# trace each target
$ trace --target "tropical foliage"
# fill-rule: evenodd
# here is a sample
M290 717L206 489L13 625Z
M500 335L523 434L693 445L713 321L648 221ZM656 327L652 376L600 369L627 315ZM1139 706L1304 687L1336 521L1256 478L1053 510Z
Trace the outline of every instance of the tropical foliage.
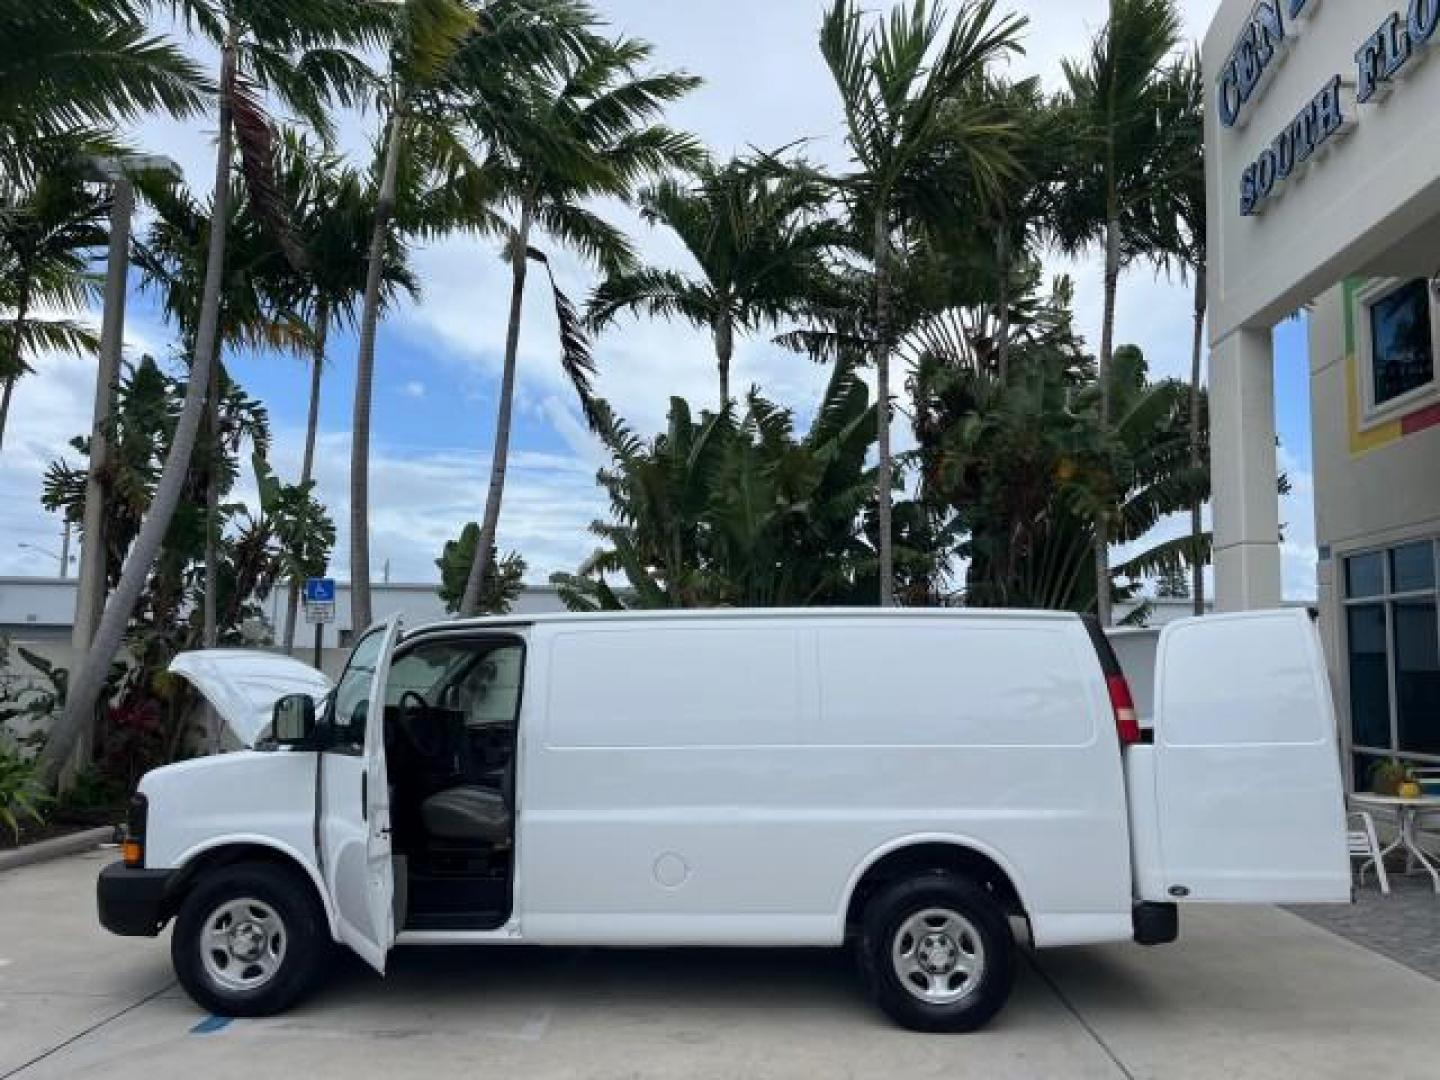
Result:
M874 527L874 469L868 460L876 441L876 412L870 393L852 364L837 364L810 430L798 437L793 415L753 392L739 416L734 406L695 417L684 399L672 399L668 430L649 441L638 437L621 422L606 416L599 429L613 462L597 477L611 500L611 517L591 526L603 544L580 573L554 576L566 602L575 609L806 606L868 603L872 599L877 567ZM928 552L902 550L901 565L924 578L932 571Z
M955 208L935 206L934 168L948 149L963 155L967 172L977 175L998 173L1006 164L1002 153L984 140L985 128L970 128L961 117L964 88L983 77L989 64L1015 50L1026 20L1013 16L996 17L995 0L964 0L951 21L943 8L921 0L898 6L874 26L851 0L836 0L821 29L820 48L840 96L854 168L839 184L856 247L871 260L869 336L879 389L878 418L877 524L879 533L878 602L885 607L893 602L895 582L892 510L894 471L891 442L890 366L894 344L894 268L917 228ZM954 140L959 134L980 136L958 146Z
M1136 258L1158 257L1148 225L1154 215L1154 204L1172 198L1177 175L1194 152L1193 144L1179 158L1166 152L1179 145L1164 129L1174 113L1165 107L1170 96L1167 74L1180 41L1181 17L1176 0L1110 0L1110 19L1095 36L1085 58L1063 64L1068 87L1067 114L1078 136L1076 154L1066 171L1064 193L1057 215L1059 236L1064 247L1075 252L1095 245L1103 255L1103 304L1098 361L1099 396L1097 421L1103 431L1113 422L1109 372L1114 357L1117 301L1121 274ZM1109 561L1116 503L1096 503L1093 547L1098 615L1104 625L1110 622L1111 602Z
M439 594L448 612L457 613L474 564L481 529L477 522L466 523L457 540L447 541L436 565L440 572ZM527 564L519 552L510 552L502 558L497 550L491 549L486 575L481 589L480 614L508 614L523 589Z
M92 298L95 282L88 269L88 251L106 242L104 199L83 185L77 166L67 165L44 174L24 188L0 189L0 306L12 313L0 325L0 448L3 444L15 387L20 378L31 373L30 358L41 349L92 352L99 345L91 331L75 319L36 316L45 307L65 309L82 306Z
M698 278L659 267L636 267L614 274L596 289L589 303L589 324L598 329L614 321L622 312L683 319L713 335L719 381L718 409L731 401L731 373L736 337L779 324L822 298L827 285L826 254L843 244L844 234L825 214L830 199L825 185L805 167L739 159L720 166L706 161L688 178L669 177L640 193L639 204L645 221L671 229L700 268Z
M145 21L151 4L143 0L47 0L43 3L7 3L0 35L0 190L33 181L37 175L69 159L77 148L107 149L114 145L117 124L160 110L179 116L191 116L203 106L209 87L199 69L180 46L151 33Z
M1173 379L1151 383L1142 354L1132 347L1118 350L1109 380L1115 423L1103 433L1097 423L1100 395L1097 367L1072 330L1068 284L1062 281L1034 324L1021 330L1013 344L1015 373L1009 385L999 383L992 368L963 357L929 353L917 367L913 386L923 501L943 515L954 515L952 533L963 538L957 552L967 563L964 599L971 605L1093 610L1095 601L1092 561L1096 506L1113 506L1114 541L1142 547L1112 572L1111 599L1133 600L1146 580L1205 554L1191 537L1146 546L1144 542L1161 520L1208 496L1208 470L1190 467L1189 391Z
M636 36L611 32L587 0L183 0L50 0L0 11L0 446L22 381L47 353L98 349L87 311L97 301L96 256L108 243L118 183L95 184L95 158L132 151L137 120L151 112L193 118L215 132L213 185L136 174L146 222L129 253L143 293L173 334L169 357L127 365L117 388L96 385L97 427L55 458L45 477L43 505L82 528L87 487L102 491L104 536L83 550L103 565L105 608L53 709L62 714L21 786L48 790L88 727L110 783L192 748L187 692L163 673L177 649L258 640L293 646L299 581L333 571L337 531L319 490L319 421L327 364L353 377L347 538L354 621L370 621L372 423L387 362L382 320L419 294L418 248L464 233L474 259L504 259L507 314L472 333L500 363L484 504L461 509L436 566L446 607L462 615L509 610L528 569L520 552L500 552L512 427L525 399L528 276L541 269L558 334L548 346L608 464L596 478L609 503L590 559L553 579L574 608L884 604L1064 607L1100 615L1159 582L1204 604L1208 437L1203 371L1205 243L1201 76L1182 44L1177 0L1109 0L1109 17L1058 82L1011 76L1028 24L997 0L900 0L879 14L836 0L821 14L818 41L846 151L841 168L821 171L794 146L718 159L667 116L699 83ZM639 433L602 394L611 345L632 319L678 320L709 339L675 364L713 364L718 392L703 405L672 397L665 431ZM1154 379L1117 318L1126 272L1145 265L1190 283L1194 316L1189 381ZM302 359L307 419L296 477L275 464L266 407L233 381L243 355ZM742 342L829 367L822 400L779 403L765 387L734 387ZM1069 281L1046 282L1049 255L1094 255L1100 274L1099 341L1081 340ZM626 204L679 250L679 265L643 260L615 210ZM264 601L284 583L290 610L271 613Z
M219 644L251 646L264 638L265 602L278 581L319 572L326 565L335 540L334 525L307 485L289 485L276 478L264 456L270 445L269 419L263 406L220 373L216 440L192 460L185 491L126 632L130 662L105 698L110 707L98 710L101 754L118 738L133 766L170 759L185 746L190 701L186 691L165 673L175 653L202 646L209 520L205 492L214 481L219 492L215 576ZM112 584L121 577L172 448L186 392L183 380L167 374L148 356L124 374L113 423L106 509L106 575ZM85 494L89 438L77 437L71 445L77 457L56 460L46 472L44 493L45 506L79 522ZM248 461L259 493L259 507L252 508L228 498ZM143 732L146 750L135 744Z
M357 104L369 70L348 48L382 44L394 19L383 6L326 0L277 7L266 0L188 0L182 7L186 28L219 48L218 129L210 222L184 403L176 424L171 448L150 506L115 589L107 599L84 661L79 665L66 708L37 762L41 781L54 783L101 698L104 672L118 652L187 485L191 462L205 416L215 417L212 388L219 353L232 177L237 167L244 178L255 217L295 265L304 259L294 242L273 179L273 131L260 96L265 91L322 135L330 135L329 104ZM207 485L209 559L203 609L206 639L218 640L218 519L214 485Z

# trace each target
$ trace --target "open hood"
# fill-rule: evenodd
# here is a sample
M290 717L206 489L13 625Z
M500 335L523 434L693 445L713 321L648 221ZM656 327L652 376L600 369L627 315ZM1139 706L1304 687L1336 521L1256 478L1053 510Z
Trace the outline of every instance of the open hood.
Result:
M187 680L210 702L225 723L235 744L250 748L270 723L274 705L282 697L302 692L318 701L331 691L332 683L326 676L312 667L285 655L252 650L219 649L181 653L170 663L169 671Z

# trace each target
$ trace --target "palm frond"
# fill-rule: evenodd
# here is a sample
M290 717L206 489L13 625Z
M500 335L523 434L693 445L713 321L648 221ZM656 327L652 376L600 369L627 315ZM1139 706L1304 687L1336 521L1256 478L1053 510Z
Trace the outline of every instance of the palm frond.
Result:
M587 324L593 329L600 329L608 325L624 312L642 313L653 318L684 318L696 327L711 327L720 311L712 292L675 271L643 267L630 271L613 274L597 287L587 305Z
M623 232L587 208L568 202L551 202L547 201L536 208L536 221L546 233L607 273L621 273L634 263L635 256L633 247Z
M82 355L93 355L99 350L99 337L91 327L73 320L51 319L28 319L18 326L18 353L16 346L17 327L14 321L0 322L0 378L8 379L33 373L25 356L43 352L64 352ZM13 355L18 365L15 370L8 370L8 362Z
M576 392L588 424L592 430L600 431L607 416L597 409L593 389L593 380L596 370L588 336L582 319L573 303L558 285L548 258L542 251L532 247L527 253L528 258L544 266L550 283L559 327L562 369Z
M283 251L286 258L297 271L303 270L308 259L304 249L295 241L289 213L284 204L275 176L275 142L274 133L256 87L237 71L222 91L226 95L233 119L236 143L240 153L242 171L253 210Z

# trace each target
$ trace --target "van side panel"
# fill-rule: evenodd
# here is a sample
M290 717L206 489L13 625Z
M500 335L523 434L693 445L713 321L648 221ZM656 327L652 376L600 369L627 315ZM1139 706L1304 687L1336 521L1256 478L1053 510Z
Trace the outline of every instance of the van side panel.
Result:
M1040 944L1129 937L1129 845L1120 754L1097 661L1079 620L999 615L988 617L678 620L605 627L537 627L532 647L517 853L526 940L607 944L834 944L842 940L850 886L877 855L911 840L949 838L992 855L1013 876Z

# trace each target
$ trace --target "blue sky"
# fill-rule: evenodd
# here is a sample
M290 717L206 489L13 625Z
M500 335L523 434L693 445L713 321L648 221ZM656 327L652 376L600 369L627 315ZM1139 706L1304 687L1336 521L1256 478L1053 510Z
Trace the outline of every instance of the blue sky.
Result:
M434 580L433 560L445 540L482 512L509 280L493 244L450 238L414 253L423 298L398 308L380 327L372 473L372 551L377 577L388 559L394 580ZM824 4L816 0L699 0L673 5L644 0L599 0L597 6L620 29L655 42L657 64L698 73L706 85L672 110L671 122L696 132L718 155L805 141L810 158L838 167L844 163L839 111L814 41ZM583 427L556 360L553 309L537 282L527 295L515 435L500 542L525 554L537 582L556 569L572 569L595 546L584 527L605 508L593 476L603 457ZM0 458L0 536L0 573L49 573L55 562L17 543L57 547L59 524L38 510L40 474L69 438L88 427L91 361L46 356L17 392L12 433ZM625 322L598 341L599 389L641 433L660 429L672 393L708 404L715 394L710 341L683 325ZM1286 563L1287 593L1304 597L1313 591L1313 524L1310 506L1308 391L1302 322L1279 328L1277 382L1283 453L1297 490L1282 514L1292 525ZM1136 267L1124 281L1118 320L1118 339L1142 345L1156 374L1183 376L1189 366L1190 288ZM342 527L335 569L345 575L350 412L355 351L353 334L333 334L322 404L319 492ZM1078 53L1104 19L1106 0L1018 0L1010 6L1032 17L1026 56L1013 62L1013 74L1036 74L1055 87L1061 57ZM270 409L281 473L297 474L308 378L298 358L231 357L232 374ZM737 387L759 384L769 396L808 417L827 372L760 339L740 342L735 377ZM151 121L140 129L136 142L177 159L194 187L210 176L213 132L204 124ZM1049 269L1076 277L1078 325L1093 344L1098 341L1100 272L1094 261L1053 262ZM172 337L148 297L133 300L126 341L130 352L168 356ZM623 206L606 211L633 234L645 260L684 269L687 260L672 237L646 228ZM341 146L356 157L366 154L374 117L346 116L340 122ZM594 283L594 274L561 252L555 262L562 287L578 298ZM1190 35L1202 33L1216 0L1186 0Z

